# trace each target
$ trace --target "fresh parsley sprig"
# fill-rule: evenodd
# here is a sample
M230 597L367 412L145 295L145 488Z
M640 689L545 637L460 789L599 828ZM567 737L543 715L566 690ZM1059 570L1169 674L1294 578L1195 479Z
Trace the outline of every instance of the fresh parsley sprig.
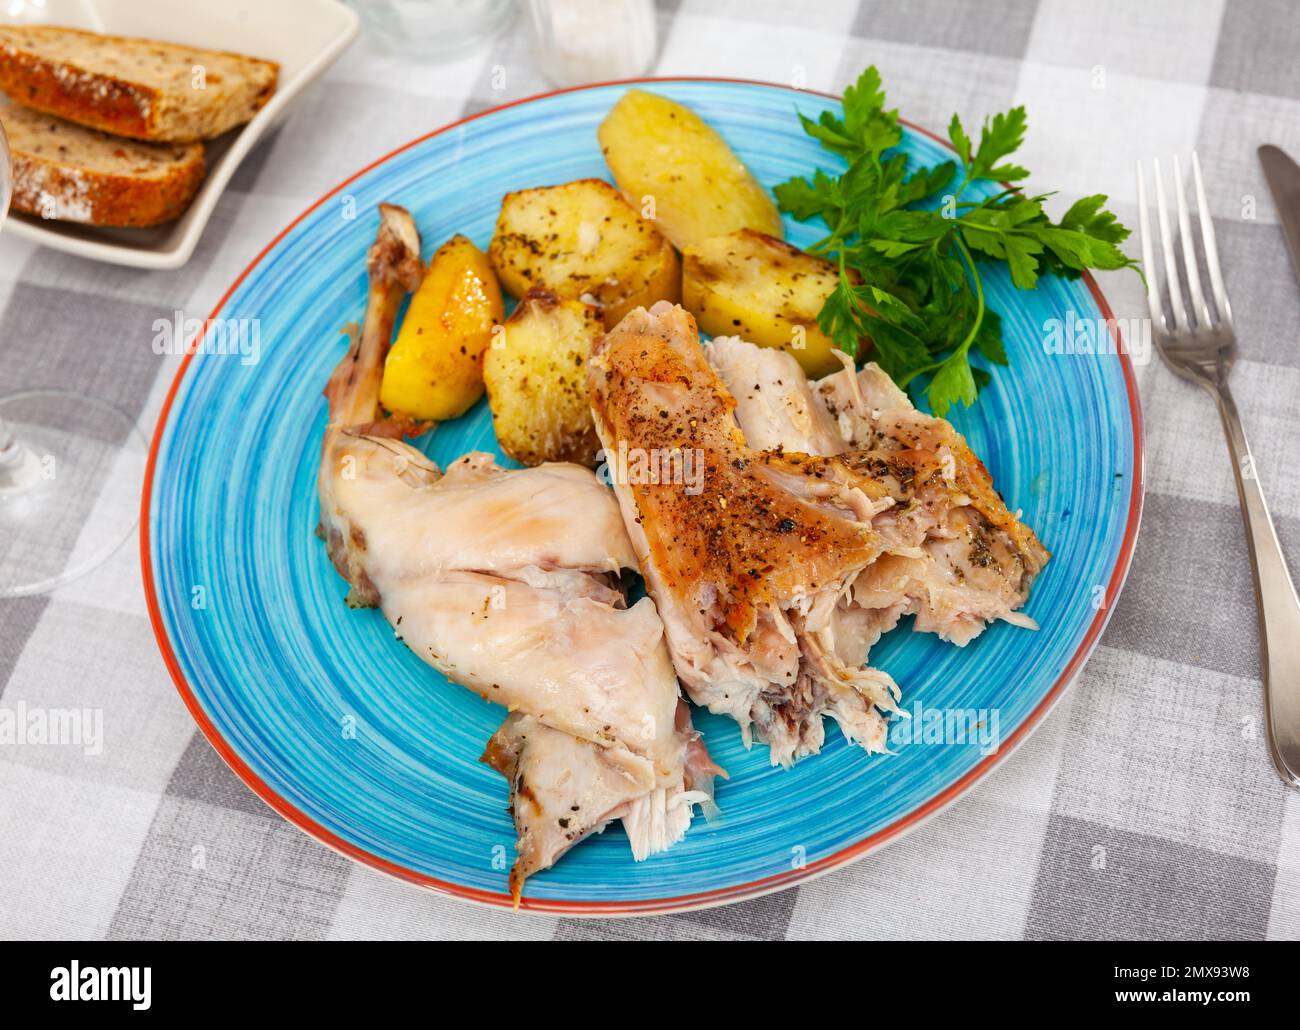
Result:
M896 110L887 109L880 76L873 65L845 92L840 115L824 111L816 121L799 114L805 132L848 163L839 176L818 169L810 178L795 177L775 188L779 207L799 220L823 219L829 233L809 249L839 265L839 283L820 311L818 326L854 357L863 336L872 339L874 359L903 387L928 379L927 396L932 411L943 416L955 402L972 405L989 372L971 364L972 351L992 365L1007 365L998 315L987 307L980 266L989 261L1004 262L1016 287L1032 290L1044 272L1076 278L1083 270L1138 267L1117 247L1130 233L1105 207L1104 194L1078 200L1057 223L1052 221L1042 205L1051 194L1028 196L1015 183L1028 177L1028 170L1007 160L1022 144L1028 123L1022 106L985 120L976 145L954 114L947 133L959 159L909 171L907 156L896 150L903 137ZM978 182L1002 183L1004 188L990 196L967 200L967 188Z

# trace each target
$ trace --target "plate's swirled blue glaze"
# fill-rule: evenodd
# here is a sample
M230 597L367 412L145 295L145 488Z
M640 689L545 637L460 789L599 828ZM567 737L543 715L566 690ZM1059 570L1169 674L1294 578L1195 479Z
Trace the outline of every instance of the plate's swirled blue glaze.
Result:
M361 317L366 291L364 264L380 201L398 202L413 211L428 253L457 231L486 247L505 191L592 176L608 177L594 130L625 84L557 93L488 113L429 136L372 166L314 206L253 264L214 314L224 319L257 319L261 353L253 364L234 356L195 356L182 369L156 435L142 527L146 585L159 641L180 691L211 741L247 782L282 814L339 850L398 875L478 900L504 904L513 837L503 780L477 760L504 712L434 673L398 642L378 611L353 611L316 535L315 475L325 415L321 389L346 345L339 328ZM964 650L902 628L881 641L872 658L904 686L904 708L972 709L997 726L1003 754L1039 718L1086 657L1126 570L1140 507L1140 422L1126 358L1049 354L1042 344L1047 320L1104 317L1091 282L1045 278L1034 293L1021 293L996 270L985 275L989 304L1002 314L1011 367L999 370L974 409L952 414L1006 497L1054 553L1027 606L1039 633L997 624ZM972 782L997 759L979 744L904 744L893 757L869 757L831 728L823 752L786 771L769 767L765 747L744 752L734 723L696 712L712 753L732 776L717 792L724 818L713 826L700 819L680 846L643 863L633 862L620 829L588 841L528 883L525 905L574 912L665 911L754 895L845 862L912 825ZM717 127L766 187L830 161L799 129L795 110L815 115L835 101L774 86L707 80L661 80L648 86L686 103ZM426 440L429 455L443 465L470 449L497 450L485 404ZM923 164L946 159L943 144L910 130L903 146ZM818 230L789 221L791 243L811 243Z

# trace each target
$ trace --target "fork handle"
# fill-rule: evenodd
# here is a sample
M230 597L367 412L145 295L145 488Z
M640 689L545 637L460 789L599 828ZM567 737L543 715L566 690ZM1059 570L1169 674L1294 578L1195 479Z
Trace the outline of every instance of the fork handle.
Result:
M1291 786L1300 787L1300 604L1259 481L1255 464L1233 397L1225 383L1213 390L1231 453L1252 568L1259 627L1263 685L1272 758L1280 776Z

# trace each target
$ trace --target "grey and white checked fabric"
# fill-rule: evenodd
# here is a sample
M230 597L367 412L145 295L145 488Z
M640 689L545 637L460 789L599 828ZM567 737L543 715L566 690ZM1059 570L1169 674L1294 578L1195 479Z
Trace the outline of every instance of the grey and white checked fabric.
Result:
M1228 458L1209 399L1153 362L1138 369L1147 423L1149 496L1132 572L1107 634L1083 674L1038 732L967 797L881 853L796 889L725 909L657 919L578 921L489 911L419 891L348 862L281 820L238 782L197 732L163 668L146 616L135 547L53 596L0 603L0 705L104 709L103 754L53 747L0 746L0 936L26 938L944 938L1300 938L1300 795L1281 786L1266 755L1253 598ZM1240 327L1243 358L1233 381L1282 539L1300 569L1300 298L1253 151L1266 140L1300 154L1300 11L1288 0L985 0L870 0L795 4L784 0L662 3L656 72L745 76L840 92L868 62L879 65L893 101L912 120L941 129L954 110L970 123L1020 102L1032 118L1024 163L1065 201L1104 190L1125 222L1135 224L1134 161L1199 149ZM519 28L456 64L421 66L373 52L364 38L302 98L295 113L239 170L190 265L178 272L139 272L95 264L0 237L0 391L47 386L86 391L118 402L150 431L176 363L151 351L151 323L179 308L202 317L265 242L314 198L371 158L458 116L546 89ZM1137 277L1109 275L1102 283L1121 319L1146 314ZM103 491L139 488L106 475Z

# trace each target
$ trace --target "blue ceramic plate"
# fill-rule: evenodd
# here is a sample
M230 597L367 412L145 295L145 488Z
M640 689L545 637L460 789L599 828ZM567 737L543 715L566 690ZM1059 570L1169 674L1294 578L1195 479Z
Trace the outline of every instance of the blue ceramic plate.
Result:
M503 906L513 841L504 780L477 760L504 712L445 680L398 643L379 612L348 610L345 589L317 539L316 468L326 409L320 391L346 345L339 328L361 318L366 294L365 257L381 200L411 209L429 252L457 231L486 248L505 191L607 175L595 129L627 83L563 91L489 111L421 138L359 173L317 202L270 244L229 290L213 317L258 320L258 360L216 355L188 357L173 386L155 436L143 501L142 550L145 582L159 644L182 696L213 746L258 795L306 832L352 857L418 884ZM823 752L786 771L769 767L765 747L745 752L733 722L696 712L712 753L732 776L717 792L724 818L712 826L699 819L682 844L641 864L632 860L621 829L587 841L527 885L525 907L576 914L658 913L752 897L847 863L909 828L968 788L1034 726L1077 672L1100 634L1129 564L1141 502L1141 424L1131 367L1126 356L1051 354L1043 345L1045 323L1109 316L1095 283L1044 279L1035 293L1017 292L1003 274L986 276L990 304L1002 314L1011 367L999 370L975 407L953 416L1013 508L1019 507L1054 555L1027 605L1039 633L997 624L964 650L902 628L882 641L872 658L903 685L906 709L973 712L981 726L965 741L899 743L895 756L868 756L830 728ZM801 132L795 111L815 116L836 100L763 83L671 78L649 86L690 106L717 128L766 187L834 161ZM472 448L497 452L488 409L484 404L427 438L425 449L442 466ZM914 160L931 165L948 157L944 143L911 128L902 144ZM816 228L789 221L788 239L805 246L818 236Z

